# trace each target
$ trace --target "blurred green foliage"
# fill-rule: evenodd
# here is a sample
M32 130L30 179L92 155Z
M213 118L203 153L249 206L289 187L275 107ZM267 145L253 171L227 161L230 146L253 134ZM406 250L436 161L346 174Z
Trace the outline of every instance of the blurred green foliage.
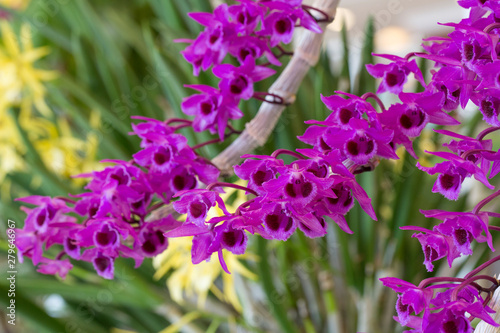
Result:
M393 321L395 294L380 285L378 278L390 275L416 282L428 276L422 264L423 256L418 242L398 228L405 224L426 226L430 223L418 214L418 209L460 209L466 205L466 197L454 203L443 200L438 194L430 194L433 181L415 168L415 160L405 153L398 163L381 162L375 171L358 176L358 180L372 198L379 220L373 222L357 205L347 216L354 233L348 236L332 224L328 237L312 240L298 233L287 242L270 242L255 236L249 249L262 258L258 263L248 263L260 276L258 284L242 281L242 286L261 290L266 296L260 303L244 302L244 309L264 306L271 314L253 318L226 310L218 312L208 308L201 310L202 316L190 323L185 331L235 331L235 326L245 331L328 332L393 332L398 329ZM213 10L208 1L190 0L33 1L24 12L11 11L13 25L31 24L35 45L49 45L51 52L37 66L59 71L59 78L47 84L46 101L53 113L51 121L65 118L78 138L85 139L89 133L95 134L98 141L97 159L129 159L139 148L139 141L129 134L132 114L154 118L181 117L180 102L191 92L182 85L198 83L216 85L217 81L208 72L194 78L190 66L179 53L185 45L172 42L177 38L194 38L202 27L187 17L186 12ZM171 302L163 281L154 281L149 259L136 271L129 260L118 260L115 280L107 281L97 277L90 265L80 262L64 282L36 273L29 263L19 264L16 285L16 301L19 324L11 332L109 332L114 328L146 332L158 332L196 308L191 304L181 306ZM344 30L344 61L340 71L333 71L327 54L323 53L317 66L310 71L297 95L296 103L287 108L267 144L257 150L257 154L268 154L278 148L292 149L305 146L295 138L304 132L306 119L324 119L329 112L320 100L320 94L331 95L338 89L347 89L356 94L375 91L375 83L362 66L355 78L349 70L349 44ZM17 127L27 149L24 156L28 166L24 171L8 174L12 186L8 196L2 194L0 219L5 227L7 218L15 220L20 229L24 216L11 198L31 194L56 196L79 192L79 187L60 175L48 172L25 129ZM373 62L373 22L368 23L361 64ZM234 124L239 130L258 111L259 101L250 101L241 106L246 116ZM2 276L0 283L0 303L4 312L8 303L6 279ZM184 130L192 145L209 140L210 134L197 134ZM51 311L49 295L60 295L65 302L58 311ZM1 239L2 258L0 272L7 272L7 242ZM226 144L205 147L202 152L209 158L215 156ZM91 124L91 112L98 112L101 120L97 127ZM260 85L257 89L266 90L269 82ZM36 177L42 179L40 184L29 181ZM474 132L476 124L470 121L470 132ZM427 140L435 143L437 137L430 135Z

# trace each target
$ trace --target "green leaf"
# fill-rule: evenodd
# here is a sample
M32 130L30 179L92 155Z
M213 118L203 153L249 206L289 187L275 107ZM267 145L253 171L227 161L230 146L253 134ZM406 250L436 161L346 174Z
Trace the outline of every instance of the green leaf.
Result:
M48 169L41 158L38 152L33 145L26 132L22 127L18 120L19 109L10 109L9 112L10 116L15 120L15 124L19 133L23 143L27 150L26 158L29 163L30 161L30 167L34 172L42 177L44 183L53 188L54 193L68 193L73 191L73 189L68 183L64 182Z
M281 297L276 289L272 280L272 269L269 264L268 259L267 241L263 237L258 237L257 240L258 254L260 258L258 264L259 270L259 274L268 302L271 314L276 318L283 332L297 332L293 323L288 318L286 310L280 302Z
M61 321L55 318L50 317L46 312L29 298L25 295L30 293L24 290L16 283L15 296L8 298L9 290L9 286L4 283L5 279L2 279L2 283L0 283L0 302L4 311L11 311L5 308L11 305L11 300L15 300L15 314L21 318L29 320L33 325L37 327L37 332L41 333L48 332L46 333L66 332L65 324ZM6 320L11 320L7 315ZM4 317L7 314L1 313ZM17 317L15 321L19 320Z

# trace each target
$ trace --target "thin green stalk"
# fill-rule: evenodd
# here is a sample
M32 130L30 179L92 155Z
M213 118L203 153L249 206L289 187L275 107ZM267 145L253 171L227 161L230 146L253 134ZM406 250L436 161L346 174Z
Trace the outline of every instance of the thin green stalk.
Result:
M279 294L274 285L272 278L272 269L268 261L269 254L267 248L267 241L261 237L257 237L257 251L260 258L258 264L259 272L259 276L262 280L262 284L268 300L268 304L270 311L278 322L283 332L291 332L289 333L297 332L293 324L289 319L286 312L286 308L281 304Z

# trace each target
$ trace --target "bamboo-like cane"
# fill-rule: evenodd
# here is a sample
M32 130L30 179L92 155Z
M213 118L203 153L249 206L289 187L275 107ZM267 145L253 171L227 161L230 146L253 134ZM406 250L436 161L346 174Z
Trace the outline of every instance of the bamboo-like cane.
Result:
M246 124L246 128L240 136L229 146L222 152L212 160L212 163L220 169L223 176L231 174L233 165L241 163L240 156L249 153L256 148L265 144L276 125L286 105L274 104L263 102L257 114L250 122ZM303 32L292 57L289 63L278 78L269 89L270 93L275 94L282 97L285 103L292 103L303 79L307 73L310 67L315 65L319 58L324 32L319 34L307 30ZM339 0L316 0L311 6L326 13L330 17L334 17ZM327 23L321 23L321 28L325 31Z
M221 175L226 176L231 175L233 171L232 166L242 162L241 155L248 154L256 148L265 144L276 125L286 105L267 103L263 102L257 114L250 122L246 124L246 128L234 142L218 155L212 159L212 163L221 170ZM323 38L328 23L324 22L319 24L323 30L323 33L315 33L307 30L302 33L301 38L298 42L293 55L290 61L278 78L269 89L269 93L275 94L281 97L285 104L289 104L294 102L296 94L305 76L310 68L316 64L319 59ZM322 11L332 18L335 16L337 6L340 0L315 0L311 6ZM147 219L148 221L157 220L175 212L170 204L160 208L152 212Z
M493 319L496 323L500 323L500 288L497 288L493 296L488 305L496 312L492 317ZM500 327L495 327L483 321L477 325L477 326L474 332L477 333L500 333Z

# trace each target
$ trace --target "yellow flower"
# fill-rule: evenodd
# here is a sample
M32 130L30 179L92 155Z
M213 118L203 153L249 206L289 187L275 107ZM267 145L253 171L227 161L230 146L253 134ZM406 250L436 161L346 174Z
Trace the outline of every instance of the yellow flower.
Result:
M51 172L65 178L95 170L103 169L106 165L98 162L95 159L99 143L96 134L90 132L82 139L74 136L66 119L59 118L56 125L46 119L39 117L30 117L30 121L23 125L23 129L29 136L30 140L44 163ZM0 181L4 187L4 179L6 175L15 171L26 171L29 167L23 159L26 151L13 119L9 115L0 119ZM72 178L72 182L76 185L83 185L87 181L82 178ZM91 117L98 118L97 113L93 112ZM8 190L2 188L4 195Z
M43 131L37 138L33 139L35 148L40 155L45 165L54 173L66 178L79 174L103 169L104 165L94 160L98 149L98 141L97 136L93 133L89 133L84 140L74 137L70 127L66 119L62 118L58 119L57 126L46 119L38 118L36 122L30 126L32 132ZM74 182L81 184L87 181L81 178L75 178Z
M0 0L0 5L4 6L5 7L17 10L24 10L27 6L30 1L28 0Z
M25 169L25 163L20 155L24 153L24 149L18 137L17 129L13 119L9 116L4 117L0 117L0 182L3 182L5 175L15 170L21 170Z
M0 71L2 74L0 77L0 117L6 117L7 109L13 106L19 106L21 109L21 120L25 124L33 106L46 116L51 114L49 109L44 99L45 93L44 81L50 80L56 78L56 72L38 69L34 67L34 62L49 53L48 47L42 47L34 48L31 39L31 33L28 25L22 25L19 37L16 35L7 21L1 21L0 26L2 34L3 45L0 46Z
M182 304L184 292L189 296L196 295L198 300L198 307L203 307L207 297L209 290L219 299L232 305L237 311L241 312L242 308L237 296L234 283L234 274L236 273L250 279L256 279L256 275L248 270L238 259L245 259L256 260L256 256L248 253L240 256L236 256L230 252L223 250L225 260L228 268L233 274L226 274L221 267L218 259L217 252L213 254L209 261L194 265L191 261L191 253L192 237L169 238L169 245L167 250L153 259L153 264L157 271L154 276L155 279L159 279L172 269L173 271L167 279L167 286L174 301ZM246 200L242 191L238 191L237 197L232 206L227 205L228 211L235 210L237 206ZM222 275L223 291L219 290L214 284L215 280ZM236 190L232 189L228 189L225 194L220 196L225 202ZM208 212L214 216L220 216L222 212L218 207Z
M27 166L22 158L26 151L11 113L7 112L9 108L16 107L20 108L19 123L28 136L48 169L58 175L68 178L74 175L95 170L101 169L105 166L95 161L98 145L97 135L90 133L81 139L74 136L67 120L59 117L56 124L33 113L34 107L45 117L53 115L44 99L46 90L43 83L56 77L56 72L34 68L35 61L48 54L49 49L45 47L34 48L31 41L31 35L28 25L23 25L17 37L8 22L4 21L0 23L3 42L0 47L0 102L0 182L3 184L6 175L14 171L27 171ZM97 127L100 121L97 113L92 111L90 122L93 127ZM21 2L4 1L0 4L16 6ZM80 185L86 180L79 178L74 178L73 183ZM6 189L2 184L2 193L8 193Z

